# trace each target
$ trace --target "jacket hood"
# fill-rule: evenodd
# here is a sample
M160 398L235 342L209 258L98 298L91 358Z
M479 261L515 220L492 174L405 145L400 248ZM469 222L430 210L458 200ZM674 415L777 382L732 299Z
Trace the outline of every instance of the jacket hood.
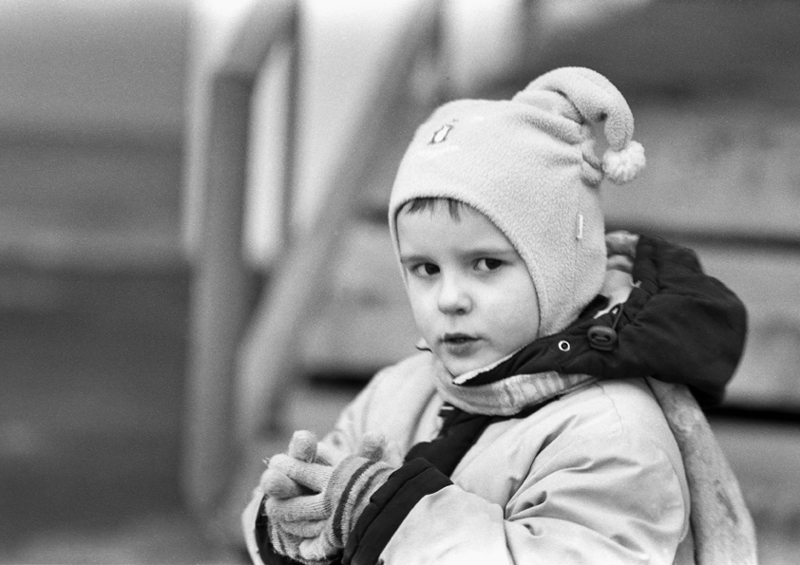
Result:
M515 354L460 385L450 384L447 388L463 388L457 395L473 396L465 389L472 389L472 393L501 386L499 381L537 381L549 374L567 376L570 384L557 394L574 389L577 381L587 382L590 377L599 379L645 377L650 376L665 382L687 385L701 404L709 406L722 402L726 387L742 357L747 331L747 313L742 301L720 281L704 273L694 252L656 237L639 236L632 271L634 286L625 302L598 316L606 304L606 298L599 297L587 307L578 319L561 332L538 339Z

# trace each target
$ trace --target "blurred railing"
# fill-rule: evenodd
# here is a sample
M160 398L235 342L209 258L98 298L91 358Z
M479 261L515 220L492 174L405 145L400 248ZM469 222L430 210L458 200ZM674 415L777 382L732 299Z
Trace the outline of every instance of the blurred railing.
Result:
M194 271L190 319L190 351L185 433L184 489L190 504L195 510L203 511L217 503L234 468L236 442L233 437L237 351L249 314L249 304L254 287L254 277L244 260L242 235L251 102L257 76L269 52L281 42L296 46L298 11L295 1L254 1L249 13L224 54L209 74L206 139L199 162L204 165L203 184L199 189L202 213L193 265ZM287 122L287 131L295 131L297 57L292 55ZM283 141L287 144L285 167L287 173L293 169L292 135ZM285 191L290 189L292 176L287 174Z
M324 194L319 216L311 227L289 238L292 244L282 251L265 291L250 315L254 279L243 258L242 235L250 105L255 80L270 50L281 42L292 46L289 79L283 186L284 195L292 195L294 181L296 120L298 92L299 8L293 1L256 1L231 45L210 74L207 140L204 157L205 179L201 191L203 200L199 250L195 256L195 282L192 303L184 489L193 509L203 513L221 504L236 472L237 453L257 437L279 429L281 407L297 373L299 331L304 319L327 294L332 262L363 185L363 172L377 159L388 124L401 96L407 96L419 59L438 62L440 2L420 1L407 15L395 40L381 55L380 70L350 138L343 146ZM292 211L284 209L284 220Z

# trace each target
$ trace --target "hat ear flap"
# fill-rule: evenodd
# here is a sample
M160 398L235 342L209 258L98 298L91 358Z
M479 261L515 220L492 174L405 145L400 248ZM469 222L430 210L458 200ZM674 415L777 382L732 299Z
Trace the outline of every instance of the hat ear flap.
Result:
M578 67L564 67L549 72L539 77L528 85L524 92L543 90L558 92L571 102L584 120L595 124L604 123L603 131L610 147L603 156L603 172L613 183L622 184L633 180L645 165L644 149L638 142L632 141L634 126L633 115L625 99L616 87L605 77L590 69Z

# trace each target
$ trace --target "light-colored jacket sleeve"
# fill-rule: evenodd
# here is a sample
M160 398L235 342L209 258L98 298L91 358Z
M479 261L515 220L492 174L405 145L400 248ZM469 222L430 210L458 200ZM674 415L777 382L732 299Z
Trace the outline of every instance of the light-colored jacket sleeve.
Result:
M375 375L365 387L346 407L339 416L333 429L321 440L333 448L348 453L356 452L361 440L366 432L386 434L399 466L402 454L416 440L422 411L435 409L435 406L427 408L434 395L432 386L425 380L411 378L400 385L403 410L387 410L387 407L396 406L392 401L392 395L398 391L398 387L388 381L406 373L405 367L402 363L399 367L391 367ZM244 536L248 552L254 565L263 565L263 559L259 553L256 538L255 525L263 495L257 487L241 517Z
M667 457L654 446L627 444L627 437L605 437L603 442L598 437L575 442L537 462L518 487L509 476L510 500L505 504L489 501L454 484L421 498L400 525L381 556L386 564L465 563L524 564L533 563L670 564L674 562L678 546L687 530L680 482Z
M406 361L377 373L367 385L341 413L332 431L322 440L338 449L352 453L357 451L360 442L366 433L382 435L399 455L403 455L415 443L432 439L438 431L438 411L442 404L441 398L436 395L432 380L425 374L420 374L418 357Z
M265 565L261 557L256 539L255 526L263 497L263 493L256 488L249 503L243 512L241 517L244 536L247 550L253 565Z

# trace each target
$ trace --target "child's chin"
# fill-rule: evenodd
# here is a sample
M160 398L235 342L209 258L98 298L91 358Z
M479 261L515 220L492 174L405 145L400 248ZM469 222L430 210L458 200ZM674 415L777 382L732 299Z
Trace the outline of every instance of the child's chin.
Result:
M483 349L480 342L466 342L466 343L455 345L446 345L437 351L439 357L445 367L452 376L456 377L466 373L478 370L487 365L492 361Z
M488 361L475 359L476 360L450 360L443 363L443 364L450 374L455 378L468 373L474 372L491 365L492 361Z

